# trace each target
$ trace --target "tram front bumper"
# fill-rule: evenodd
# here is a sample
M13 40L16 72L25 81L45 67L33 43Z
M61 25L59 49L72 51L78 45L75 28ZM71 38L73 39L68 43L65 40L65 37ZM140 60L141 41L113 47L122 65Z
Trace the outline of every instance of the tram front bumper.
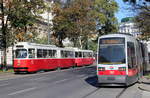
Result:
M20 71L28 71L28 67L14 67L14 71L17 71L15 72Z
M113 84L111 83L116 84L126 84L126 80L127 76L125 75L115 75L117 76L113 75L100 75L96 76L98 77L98 83L102 83L107 84L107 83L110 84L108 83Z

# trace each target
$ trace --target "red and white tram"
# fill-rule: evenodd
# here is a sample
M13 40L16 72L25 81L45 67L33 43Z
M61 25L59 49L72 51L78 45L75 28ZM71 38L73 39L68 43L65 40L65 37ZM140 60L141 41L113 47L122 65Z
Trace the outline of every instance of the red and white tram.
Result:
M93 55L87 56L82 56L80 57L81 61L79 64L78 59L77 61L78 57L75 57L75 49L73 48L59 48L53 45L45 45L32 43L24 42L20 42L14 46L14 65L13 63L14 71L17 72L35 72L41 70L48 70L60 68L66 68L73 67L80 64L82 66L92 64L94 62L93 59ZM81 50L77 49L82 52L80 53L83 54L93 54L93 51L87 50Z
M93 55L93 51L89 50L82 50L76 49L75 52L75 65L78 66L82 66L89 65L93 64L94 60Z
M127 85L125 86L135 83L143 74L143 68L144 68L142 55L141 46L140 42L132 36L127 34L110 34L102 36L99 39L98 55L97 58L98 58L97 63L97 71L98 83L101 85L123 85Z

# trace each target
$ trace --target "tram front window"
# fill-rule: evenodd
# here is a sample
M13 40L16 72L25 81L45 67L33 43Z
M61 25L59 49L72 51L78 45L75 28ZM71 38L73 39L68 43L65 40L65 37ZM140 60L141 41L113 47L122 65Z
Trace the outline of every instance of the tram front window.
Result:
M121 64L125 63L125 49L124 44L102 44L104 45L100 45L99 52L99 61L98 59L99 64Z
M98 59L99 63L104 64L120 64L125 63L125 50L124 45L115 45L117 44L113 45L107 45L109 44L105 45L101 45L99 51L99 61Z
M15 52L15 58L26 58L27 56L27 50L25 49L17 49Z

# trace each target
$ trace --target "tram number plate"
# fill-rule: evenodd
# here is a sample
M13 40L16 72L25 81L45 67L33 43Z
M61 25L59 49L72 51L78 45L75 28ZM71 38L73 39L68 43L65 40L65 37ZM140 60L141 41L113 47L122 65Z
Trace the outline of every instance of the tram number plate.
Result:
M107 80L115 80L115 77L108 77Z

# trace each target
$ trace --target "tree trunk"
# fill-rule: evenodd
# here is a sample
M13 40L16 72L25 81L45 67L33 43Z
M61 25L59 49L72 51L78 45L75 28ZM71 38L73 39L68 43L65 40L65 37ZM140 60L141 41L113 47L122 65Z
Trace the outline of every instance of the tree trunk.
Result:
M81 36L80 35L79 40L80 48L83 49L82 40Z
M2 48L3 52L3 56L2 69L5 70L6 68L7 63L6 58L6 51L7 47L6 42L6 30L7 26L6 28L7 25L5 26L4 20L5 22L4 15L5 15L4 12L4 4L3 0L1 0L1 4L2 2L1 6L2 20L2 30L3 44Z
M63 44L61 39L59 39L58 43L59 41L58 45L59 43L59 47L63 47Z

